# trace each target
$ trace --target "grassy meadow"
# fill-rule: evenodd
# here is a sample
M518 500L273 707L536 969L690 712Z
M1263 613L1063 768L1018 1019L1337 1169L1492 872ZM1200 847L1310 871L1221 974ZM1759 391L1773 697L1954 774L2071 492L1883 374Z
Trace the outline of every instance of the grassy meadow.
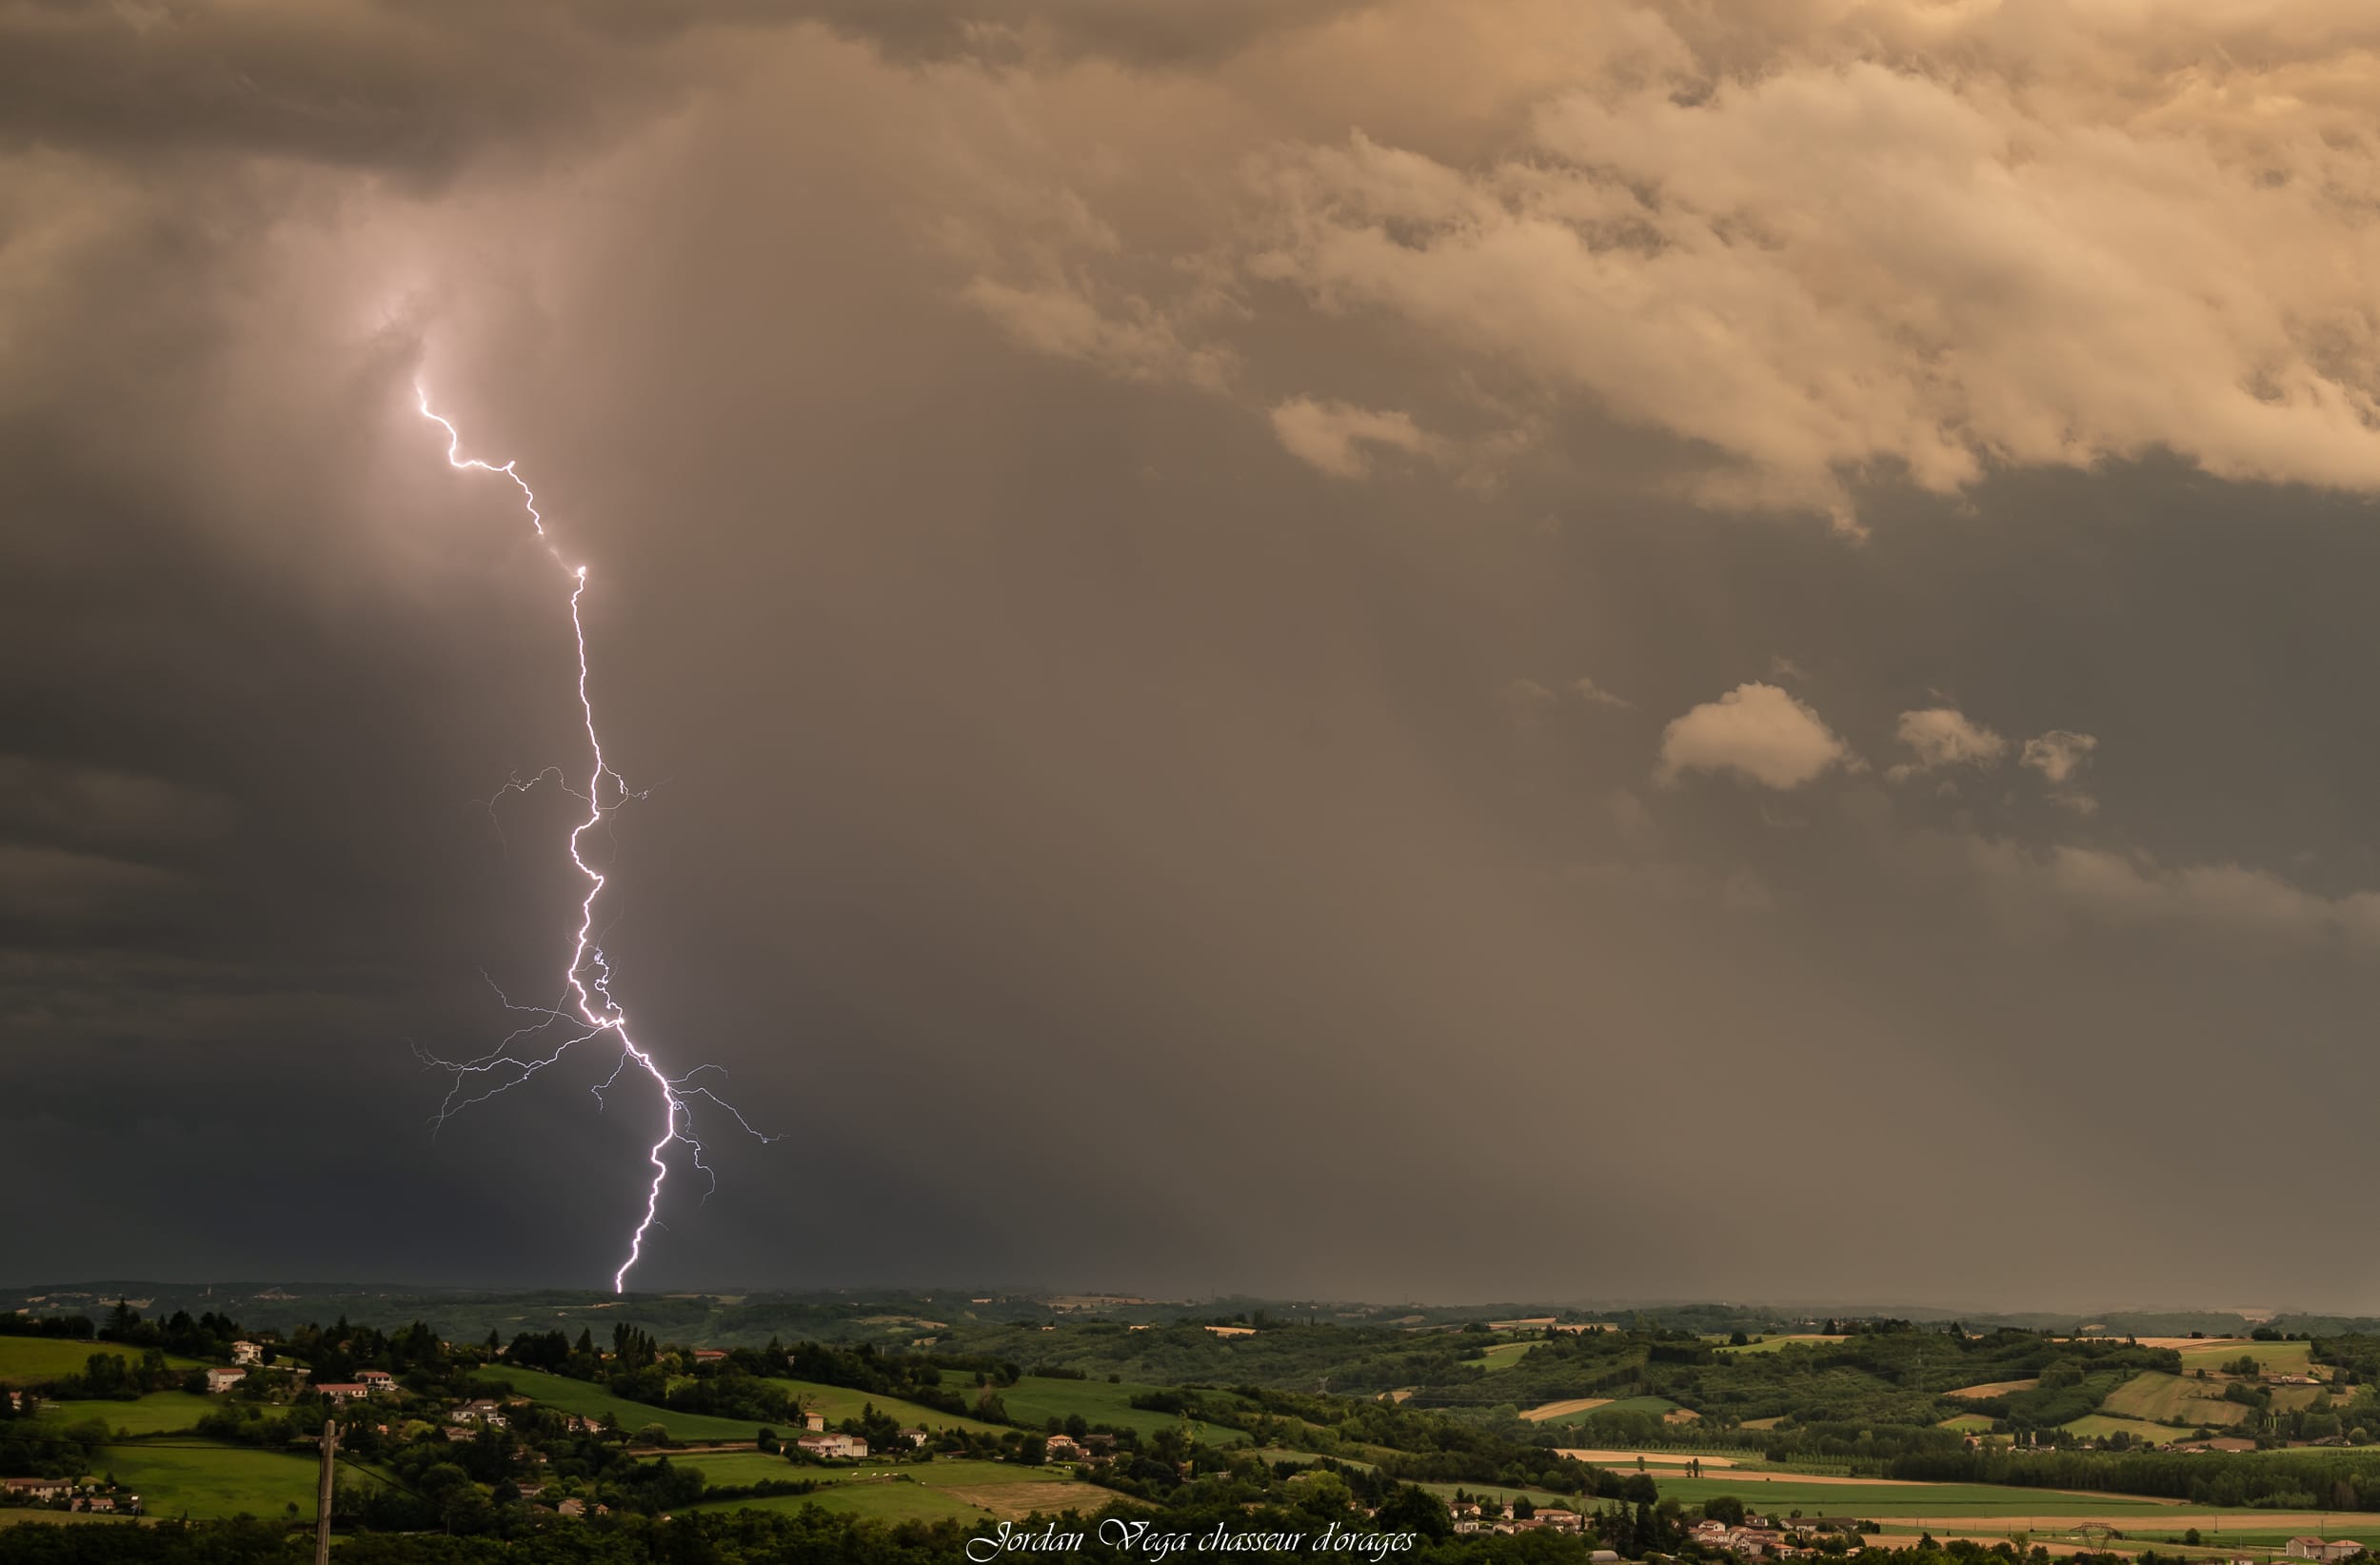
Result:
M2156 1423L2220 1428L2246 1418L2251 1410L2243 1404L2226 1401L2220 1397L2217 1383L2154 1371L2143 1371L2104 1398L2102 1414ZM2165 1437L2172 1438L2174 1431L2167 1430Z
M773 1377L768 1382L799 1397L804 1409L823 1415L831 1425L861 1415L864 1407L872 1403L878 1411L906 1426L998 1434L1002 1427L963 1416L953 1415L902 1399L816 1382ZM971 1397L970 1388L958 1387L962 1397Z
M189 1431L216 1405L208 1397L178 1391L155 1392L132 1400L92 1399L43 1403L42 1417L47 1422L63 1426L95 1420L103 1424L113 1434L134 1436Z
M82 1375L89 1359L96 1353L107 1353L129 1358L140 1357L139 1352L122 1345L51 1337L0 1337L0 1385L20 1386ZM169 1355L168 1362L178 1370L198 1367L197 1361Z
M1138 1384L1027 1376L998 1393L1010 1416L1030 1426L1041 1426L1051 1417L1062 1419L1078 1414L1090 1423L1135 1429L1143 1439L1181 1422L1176 1415L1131 1407L1130 1398L1160 1388ZM1190 1427L1193 1438L1201 1444L1225 1445L1242 1443L1249 1437L1240 1431L1193 1420Z
M672 1439L688 1442L753 1442L759 1426L754 1423L674 1411L615 1397L598 1385L535 1370L508 1366L480 1370L474 1378L486 1385L508 1382L514 1391L537 1403L567 1413L599 1419L608 1413L616 1416L621 1426L631 1433L650 1423L664 1427Z

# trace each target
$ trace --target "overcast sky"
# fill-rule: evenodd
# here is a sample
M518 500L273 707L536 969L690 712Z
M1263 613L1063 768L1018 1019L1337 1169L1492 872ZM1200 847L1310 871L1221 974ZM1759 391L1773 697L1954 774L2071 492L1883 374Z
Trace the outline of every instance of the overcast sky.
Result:
M501 480L454 471L412 403L418 378L482 458L518 461L585 591L592 681L611 761L647 796L590 841L617 993L672 1070L714 1061L764 1147L702 1103L718 1192L679 1157L642 1286L981 1280L1375 1298L1845 1297L1990 1306L2173 1302L2380 1311L2367 1195L2380 965L2378 667L2380 13L2350 0L811 0L811 4L14 2L0 16L0 1139L14 1169L5 1270L22 1281L109 1275L607 1284L636 1214L658 1108L597 1044L431 1133L446 1082L416 1056L476 1057L560 987L576 898L563 794L497 795L508 777L582 770L565 585Z

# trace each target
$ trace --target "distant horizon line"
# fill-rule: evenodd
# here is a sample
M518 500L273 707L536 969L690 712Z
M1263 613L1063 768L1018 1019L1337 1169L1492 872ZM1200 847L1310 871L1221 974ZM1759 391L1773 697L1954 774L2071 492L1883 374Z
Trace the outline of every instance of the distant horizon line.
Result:
M2301 1317L2380 1319L2380 1305L2370 1313L2305 1307L2214 1305L2184 1302L2077 1305L2056 1302L2017 1306L1848 1298L1728 1298L1686 1294L1574 1298L1513 1297L1473 1299L1378 1298L1231 1291L1174 1298L1121 1289L1016 1283L929 1284L879 1282L803 1285L736 1283L615 1292L578 1284L436 1282L257 1277L174 1278L124 1276L0 1285L0 1297L32 1298L71 1294L103 1300L143 1290L167 1292L244 1291L247 1298L299 1289L326 1295L578 1295L616 1303L766 1295L790 1298L989 1296L993 1301L1044 1304L1054 1298L1130 1300L1121 1307L1195 1307L1225 1303L1305 1308L1361 1307L1370 1309L1618 1311L1633 1310L1726 1309L1875 1318L1914 1312L1944 1317L2206 1315L2257 1322Z

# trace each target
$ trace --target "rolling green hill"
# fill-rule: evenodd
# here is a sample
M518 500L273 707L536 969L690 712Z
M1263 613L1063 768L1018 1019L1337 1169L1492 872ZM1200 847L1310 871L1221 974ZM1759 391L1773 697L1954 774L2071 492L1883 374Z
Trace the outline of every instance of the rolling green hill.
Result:
M878 1411L906 1426L917 1426L934 1430L954 1429L975 1433L1000 1434L1003 1427L967 1416L950 1414L903 1399L804 1380L773 1377L768 1381L802 1399L804 1409L822 1414L830 1424L860 1416L866 1405L873 1404Z
M594 1419L612 1414L622 1427L631 1432L650 1423L664 1426L674 1440L697 1442L750 1442L756 1438L758 1424L675 1411L616 1397L598 1385L539 1371L508 1366L480 1370L473 1378L490 1386L508 1382L513 1391L540 1404Z
M137 1359L140 1351L116 1344L54 1337L0 1337L0 1385L18 1386L40 1383L81 1375L92 1355L103 1353ZM167 1363L182 1371L199 1367L197 1360L169 1356Z

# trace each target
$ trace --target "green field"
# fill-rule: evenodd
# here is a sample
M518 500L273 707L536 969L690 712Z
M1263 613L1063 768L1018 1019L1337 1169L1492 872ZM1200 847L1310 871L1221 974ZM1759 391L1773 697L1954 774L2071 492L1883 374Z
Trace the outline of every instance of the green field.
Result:
M2220 1372L2222 1365L2246 1356L2255 1357L2263 1374L2307 1374L2311 1372L2311 1341L2257 1341L2247 1339L2216 1339L2178 1349L2185 1374L2203 1368L2212 1375Z
M1510 1367L1521 1357L1541 1344L1535 1339L1500 1343L1487 1349L1480 1355L1462 1360L1464 1364L1493 1371Z
M108 1353L129 1358L140 1357L138 1351L116 1344L45 1337L0 1337L0 1385L23 1386L81 1375L89 1357L96 1353ZM198 1367L197 1360L169 1356L168 1362L177 1370Z
M138 1436L179 1432L191 1429L217 1404L206 1396L171 1391L152 1393L133 1400L73 1400L43 1404L42 1416L45 1421L64 1425L94 1420L104 1423L111 1433Z
M827 1486L812 1494L717 1501L714 1508L793 1511L813 1503L831 1511L892 1519L951 1519L972 1524L993 1511L1019 1515L1042 1504L1053 1510L1095 1508L1114 1496L1066 1480L1065 1472L992 1461L939 1459L889 1469L859 1465L849 1469L821 1470L740 1453L715 1456L696 1455L673 1459L702 1468L707 1478L722 1483L755 1481L755 1476L812 1478ZM766 1473L744 1464L768 1462ZM897 1471L900 1476L888 1480L876 1475Z
M1144 1439L1181 1421L1174 1415L1131 1407L1130 1398L1160 1388L1138 1384L1026 1376L1012 1387L1000 1388L999 1396L1011 1417L1037 1428L1052 1416L1061 1419L1079 1414L1089 1423L1134 1429ZM1242 1443L1249 1437L1240 1431L1196 1420L1190 1426L1193 1438L1200 1444L1224 1445Z
M2141 1497L2101 1494L2079 1496L2053 1490L1977 1484L1819 1484L1782 1479L1747 1481L1743 1476L1674 1477L1653 1474L1660 1494L1692 1507L1719 1495L1733 1495L1763 1512L1798 1510L1804 1514L1860 1517L2010 1516L2091 1513L2122 1514L2163 1512L2171 1507Z
M966 1525L982 1520L986 1513L948 1494L907 1481L839 1485L811 1495L765 1496L694 1507L698 1509L727 1509L793 1512L812 1504L836 1513L890 1520L954 1520Z
M231 1446L130 1445L103 1450L97 1459L97 1476L112 1473L117 1481L141 1496L145 1513L151 1517L224 1518L245 1514L268 1517L285 1515L293 1503L305 1516L313 1515L319 1466L314 1456ZM354 1472L345 1469L347 1481L355 1481Z
M2141 1439L2163 1443L2187 1436L2188 1431L2133 1418L2102 1415L2091 1415L2070 1421L2061 1427L2070 1432L2091 1437L2103 1437L2121 1432Z
M2192 1524L2200 1528L2202 1541L2210 1546L2279 1549L2304 1530L2262 1529L2246 1526L2236 1529L2229 1525L2211 1529L2203 1521ZM2337 1515L2323 1527L2323 1535L2332 1538L2349 1538L2380 1548L2380 1521L2368 1525L2352 1512ZM2181 1542L2183 1530L2150 1530L2136 1526L2125 1528L2127 1540L2141 1539L2163 1542ZM2239 1519L2251 1520L2251 1515L2243 1514Z
M2217 1429L2246 1417L2251 1411L2247 1406L2223 1400L2218 1395L2210 1395L2215 1384L2154 1371L2143 1371L2109 1395L2102 1405L2102 1414L2157 1423L2176 1423L2192 1429L2203 1424Z
M595 1384L521 1367L480 1369L473 1377L483 1383L509 1382L515 1392L540 1404L567 1413L599 1419L606 1413L615 1415L621 1426L631 1433L649 1423L665 1427L672 1439L689 1442L754 1442L759 1424L674 1411L616 1397Z
M1939 1421L1935 1427L1965 1433L1988 1433L1995 1420L1990 1416L1982 1415L1958 1415Z
M993 1434L1002 1433L1002 1427L963 1416L951 1415L910 1401L821 1383L786 1378L771 1378L769 1382L803 1399L803 1406L824 1416L830 1425L860 1416L866 1405L872 1403L880 1412L898 1420L902 1425ZM959 1387L960 1396L970 1397L970 1388Z

